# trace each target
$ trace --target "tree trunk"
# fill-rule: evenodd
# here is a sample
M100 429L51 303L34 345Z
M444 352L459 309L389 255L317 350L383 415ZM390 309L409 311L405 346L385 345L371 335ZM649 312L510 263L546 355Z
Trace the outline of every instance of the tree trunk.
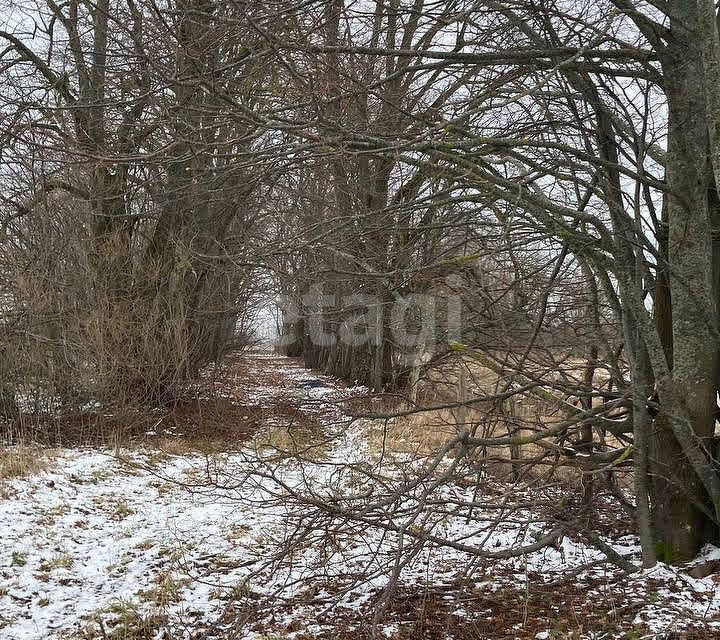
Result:
M708 132L706 120L701 53L682 31L684 25L675 28L663 61L669 112L667 171L668 258L672 296L672 321L673 365L671 381L657 381L664 411L656 418L655 438L651 448L654 466L654 519L658 540L657 546L659 559L670 562L680 561L693 557L704 542L707 515L705 491L710 495L711 514L720 507L720 488L717 476L705 452L711 450L715 421L717 365L716 310L713 277L713 252L708 197ZM678 0L673 3L676 15L686 17L685 23L695 24L695 2Z

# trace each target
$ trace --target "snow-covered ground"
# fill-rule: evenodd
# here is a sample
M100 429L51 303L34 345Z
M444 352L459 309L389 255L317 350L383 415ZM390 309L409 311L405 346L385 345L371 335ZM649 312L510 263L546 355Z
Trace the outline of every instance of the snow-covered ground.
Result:
M343 496L360 494L379 473L380 464L368 447L367 424L345 421L336 400L354 392L278 358L257 355L227 395L272 408L273 403L294 403L300 412L324 424L324 431L296 439L269 410L266 429L233 453L172 455L142 448L121 451L69 450L53 451L43 472L2 483L0 507L0 638L6 640L133 638L252 638L335 637L341 619L345 636L367 624L393 569L405 586L428 585L443 589L448 620L473 622L500 616L498 609L478 609L472 602L528 595L531 584L554 585L558 596L571 587L577 595L579 616L596 602L615 614L603 636L578 620L578 638L642 637L624 635L630 623L644 634L696 629L720 636L720 587L714 574L700 580L665 565L627 577L609 564L585 565L605 558L600 551L564 537L557 545L521 557L478 564L460 550L422 544L408 559L397 551L408 541L402 535L352 523L314 537L304 526L314 510L288 498L296 492L343 502ZM497 550L531 542L535 527L512 520L485 526L476 514L473 522L451 516L432 522L432 531L461 544ZM508 622L505 638L560 638L551 614L539 619L526 607L525 615ZM638 547L633 535L608 541L618 553L637 561ZM388 637L400 632L404 621L389 611L380 628ZM445 486L438 490L444 498L469 500L473 489ZM720 558L720 552L708 548L705 560ZM359 480L353 467L373 470ZM284 430L290 437L273 438L273 430ZM383 462L386 475L394 468L392 462ZM568 617L558 604L557 620Z

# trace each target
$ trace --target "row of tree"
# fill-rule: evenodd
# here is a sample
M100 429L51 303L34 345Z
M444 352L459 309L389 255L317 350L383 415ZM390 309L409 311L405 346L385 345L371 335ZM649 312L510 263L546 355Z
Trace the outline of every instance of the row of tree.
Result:
M3 353L9 378L42 381L68 401L81 394L108 401L162 399L224 351L248 305L249 279L254 268L246 256L252 233L262 226L256 205L262 173L246 156L262 134L249 115L269 75L261 52L253 57L244 16L242 28L234 26L233 10L194 0L164 9L131 0L127 2L48 2L46 6L13 4L14 30L3 32L3 173L2 274L5 299Z
M269 281L290 304L286 325L288 353L304 356L307 364L380 389L408 384L424 356L451 350L487 356L534 384L580 400L565 429L593 451L593 429L612 428L621 442L632 443L636 515L646 563L687 558L714 535L720 515L720 486L715 449L720 273L720 44L713 0L484 0L278 0L266 3L202 0L71 0L16 3L0 36L2 168L0 287L2 292L1 377L5 395L29 382L67 398L85 394L104 401L165 399L228 347ZM445 327L451 302L460 300L460 327L405 346L396 340L394 305L419 292L445 300ZM558 376L560 352L585 362L583 379ZM311 327L317 321L336 339L317 342ZM362 330L373 337L363 341L341 340L341 334ZM598 466L629 452L623 447L600 455ZM619 406L627 411L622 425L610 424Z

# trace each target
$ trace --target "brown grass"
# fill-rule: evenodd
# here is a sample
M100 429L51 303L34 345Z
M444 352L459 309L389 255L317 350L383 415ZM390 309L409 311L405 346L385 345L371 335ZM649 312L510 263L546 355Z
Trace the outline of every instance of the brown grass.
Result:
M0 480L16 478L20 478L36 474L46 468L50 463L52 455L52 451L45 448L33 445L21 445L14 446L0 449Z
M108 414L97 411L89 411L57 417L46 415L22 416L22 423L15 426L13 432L5 432L5 441L30 441L53 447L96 446L180 446L170 443L181 441L191 450L197 451L221 447L227 449L237 446L247 439L262 419L262 411L257 408L238 405L225 398L184 399L173 406L151 410L135 410Z
M351 410L358 413L391 413L419 409L417 413L388 420L374 420L369 429L370 449L374 455L393 453L407 453L423 456L432 456L461 431L469 430L479 437L504 437L510 435L527 436L544 430L563 420L565 416L559 405L530 394L516 396L501 402L481 399L504 391L505 380L494 371L469 358L456 357L430 365L424 371L417 390L417 404L413 405L399 396L386 395L374 402L355 403ZM579 477L579 470L566 466L553 469L557 463L555 455L539 444L526 444L513 449L508 446L489 447L483 452L478 451L477 455L485 461L486 469L501 478L516 472L531 472L534 477L553 471L554 477L575 482ZM572 378L581 376L583 362L566 360L562 364L564 374ZM436 409L423 408L469 400L474 402L464 407ZM607 443L613 445L613 438L608 434Z

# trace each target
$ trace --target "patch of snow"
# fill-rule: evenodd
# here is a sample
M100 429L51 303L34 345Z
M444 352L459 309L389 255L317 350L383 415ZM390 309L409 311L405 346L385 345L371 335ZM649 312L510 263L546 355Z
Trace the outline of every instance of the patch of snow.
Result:
M364 611L375 592L388 584L388 568L402 542L400 535L357 524L338 531L334 546L292 537L312 513L287 498L291 492L311 492L339 505L361 504L366 491L403 485L399 467L404 459L374 460L368 444L368 424L344 418L339 401L359 390L340 389L331 379L288 365L278 385L268 384L258 372L240 384L245 401L270 408L277 399L292 400L324 422L327 449L318 459L278 458L273 450L251 441L243 450L209 458L199 455L158 457L154 451L125 451L121 460L99 451L64 450L49 469L33 477L7 482L8 497L0 501L0 640L55 640L72 631L89 630L98 618L111 624L121 606L145 615L160 611L169 621L194 620L199 624L219 620L234 595L246 593L283 602L303 593L303 605L261 614L282 626L301 619L305 633L326 632L327 625L310 623L334 596L337 610ZM635 621L658 633L682 629L689 619L720 631L720 588L711 578L695 579L677 569L661 565L627 578L628 587L639 595ZM603 597L604 579L618 569L594 563L605 558L600 551L564 536L557 545L519 557L496 561L493 575L475 578L475 588L491 593L505 587L527 585L532 573L549 584L577 570L576 583L596 579L588 594ZM427 531L457 544L497 551L531 543L546 530L529 509L515 511L512 519L497 519L495 512L477 511L472 521L450 514L426 523ZM467 572L468 558L461 550L424 545L402 570L405 583L449 585ZM472 502L475 488L441 485L437 490L438 501ZM640 552L636 537L605 541L621 555L636 559ZM336 596L321 588L306 596L307 583L320 575L347 590ZM396 510L411 527L417 502L411 489ZM293 556L268 564L278 544L287 539L293 543ZM268 414L266 428L281 429L283 418ZM173 626L172 637L178 640L189 637L185 627ZM389 638L400 630L394 623L379 629ZM720 559L720 550L707 548L703 560ZM298 387L297 382L319 379L324 386ZM356 585L347 577L362 572L368 578ZM467 607L457 606L453 615L468 617ZM258 357L257 367L266 367L270 358ZM535 639L548 640L551 632L542 630ZM248 628L245 639L261 637Z

